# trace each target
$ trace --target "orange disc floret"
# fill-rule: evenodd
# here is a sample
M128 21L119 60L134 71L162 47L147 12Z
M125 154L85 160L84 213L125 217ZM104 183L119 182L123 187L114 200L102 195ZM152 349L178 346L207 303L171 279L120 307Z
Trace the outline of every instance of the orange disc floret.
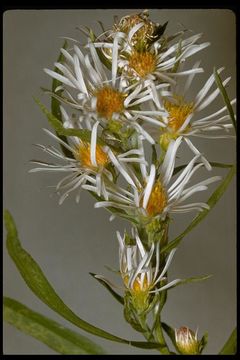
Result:
M167 195L165 190L162 185L160 181L157 181L154 185L152 191L150 195L146 209L148 215L151 216L155 216L162 213L163 210L167 204Z
M124 107L124 95L120 92L111 88L112 87L104 87L97 91L96 95L97 99L97 106L96 104L98 114L103 117L110 119L112 118L113 113L119 113L123 111Z
M76 151L76 157L80 162L82 166L91 169L95 169L95 166L92 164L91 159L91 147L90 143L83 143L82 141ZM105 167L109 161L108 155L104 152L101 146L97 144L96 147L96 160L98 167Z
M177 132L183 124L187 118L193 111L193 103L185 103L181 101L180 103L175 104L169 101L165 100L164 105L165 109L169 112L169 119L168 126L173 132Z
M135 294L140 292L144 292L148 290L150 285L149 285L146 273L145 275L142 284L141 284L140 280L140 276L138 275L134 281L131 289L130 290L131 292L136 293ZM124 278L124 284L128 287L129 276L127 274Z
M151 73L155 71L156 65L156 59L155 55L150 52L144 51L146 52L142 52L134 51L133 52L129 58L129 67L134 70L135 70L137 74L141 77L145 77L146 75Z

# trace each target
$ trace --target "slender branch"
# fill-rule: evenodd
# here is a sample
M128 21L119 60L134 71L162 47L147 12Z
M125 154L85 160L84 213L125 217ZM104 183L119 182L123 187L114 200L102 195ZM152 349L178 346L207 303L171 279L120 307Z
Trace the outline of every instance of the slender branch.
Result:
M161 321L160 314L158 314L157 323L156 322L155 333L155 341L159 343L162 347L161 348L161 353L164 354L170 355L171 353L165 340L161 324Z

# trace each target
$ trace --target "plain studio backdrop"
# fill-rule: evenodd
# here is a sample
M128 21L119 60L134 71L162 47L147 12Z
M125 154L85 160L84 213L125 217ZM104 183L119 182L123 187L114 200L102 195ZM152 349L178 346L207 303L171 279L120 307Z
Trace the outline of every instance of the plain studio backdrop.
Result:
M108 28L112 27L114 14L120 17L143 10L98 9L94 10L14 10L5 12L4 19L4 207L10 210L16 222L22 244L40 265L50 282L66 304L83 319L116 335L129 339L144 340L141 334L137 333L124 321L121 307L101 285L88 274L92 272L105 275L115 282L119 280L117 276L107 270L104 265L118 268L118 247L115 230L123 231L127 223L119 219L109 222L109 213L103 209L94 209L94 200L87 192L83 192L80 203L76 204L72 195L60 207L52 186L58 182L62 174L42 173L29 174L28 170L33 167L31 159L54 161L35 148L33 144L53 144L52 140L43 132L42 128L49 128L47 121L34 101L33 96L38 97L48 107L50 103L49 97L42 94L40 87L50 88L52 79L42 71L46 67L52 69L63 42L62 36L68 36L84 42L86 38L75 28L79 26L90 26L100 35L99 19ZM163 312L162 319L173 327L188 326L194 330L199 329L199 335L209 331L209 343L204 354L217 354L236 324L236 222L235 179L216 206L202 223L197 226L182 242L176 253L169 271L169 280L207 274L213 274L212 278L204 282L181 286L169 291L168 300ZM189 61L189 67L199 59L205 70L204 74L197 75L192 90L194 96L211 74L214 67L225 67L222 77L232 76L227 92L232 100L235 95L235 16L231 11L213 9L201 10L170 10L150 9L150 19L162 24L169 20L167 33L171 34L180 29L182 25L196 33L203 33L201 42L210 41L211 46L196 54ZM103 346L109 354L157 354L156 351L143 350L107 341L83 332L63 319L38 300L25 284L8 255L4 245L4 294L17 300L37 311L87 336ZM4 325L4 354L55 354L53 350L9 325ZM235 163L235 139L201 140L194 141L210 161ZM195 214L180 214L175 216L171 225L170 241L187 226ZM227 174L227 170L214 168L210 174L204 170L194 177L195 182L206 177ZM219 183L209 185L209 189L194 198L205 202ZM208 114L224 105L220 95L208 109ZM189 160L189 153L186 149L181 152L180 164Z

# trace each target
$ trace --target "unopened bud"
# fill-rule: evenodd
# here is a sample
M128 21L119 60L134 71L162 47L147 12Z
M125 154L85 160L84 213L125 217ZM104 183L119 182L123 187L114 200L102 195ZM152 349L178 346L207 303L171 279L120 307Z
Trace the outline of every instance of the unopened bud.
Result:
M179 136L177 134L169 132L167 132L160 135L159 142L160 145L162 149L166 152L170 143L173 140L177 140L175 139Z
M199 354L199 342L197 338L197 333L195 333L187 327L182 327L177 330L175 328L175 336L176 344L181 354L186 355L194 355Z

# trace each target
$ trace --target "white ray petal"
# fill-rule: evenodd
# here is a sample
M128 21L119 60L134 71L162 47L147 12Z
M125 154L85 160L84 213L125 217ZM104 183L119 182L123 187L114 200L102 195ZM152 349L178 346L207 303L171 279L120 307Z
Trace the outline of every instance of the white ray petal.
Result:
M146 188L145 188L143 200L143 208L146 209L152 190L155 180L156 170L155 165L152 164L151 167L149 176Z
M76 87L69 79L62 75L58 73L48 69L44 68L44 71L49 75L55 79L59 80L62 83L71 87L76 88Z
M96 153L97 137L97 128L99 124L99 121L95 123L92 130L91 137L90 155L91 162L93 166L97 167Z
M159 282L163 277L167 271L169 267L173 257L177 249L175 249L177 248L173 249L170 253L168 257L165 265L161 273L157 278L154 283L155 284Z

